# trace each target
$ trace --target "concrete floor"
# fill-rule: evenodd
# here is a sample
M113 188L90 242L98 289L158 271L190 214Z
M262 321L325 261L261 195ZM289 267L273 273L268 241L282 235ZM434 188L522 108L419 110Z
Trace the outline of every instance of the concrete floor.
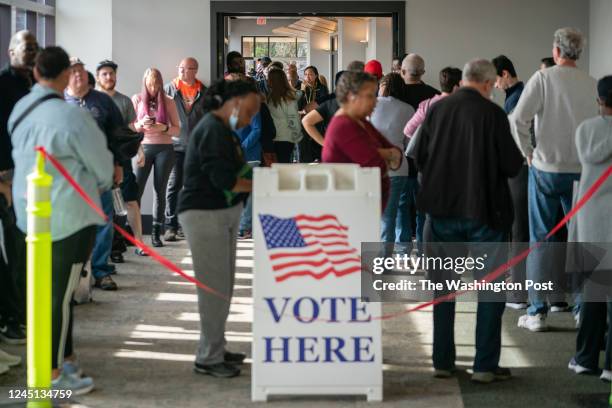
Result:
M179 276L171 274L147 258L137 257L129 253L115 278L120 287L118 292L94 291L94 303L76 307L75 346L85 373L95 379L96 389L91 394L79 398L76 402L88 407L121 408L154 407L220 407L265 406L250 402L250 364L245 364L241 377L225 380L194 374L192 367L199 330L195 290ZM504 316L504 330L502 364L511 368L515 377L511 381L484 386L472 384L466 371L460 372L456 378L445 380L433 379L430 359L431 347L431 310L426 310L402 316L383 323L384 387L384 404L368 404L363 397L275 397L267 404L278 407L361 407L372 406L429 408L450 407L540 408L587 407L606 407L610 388L596 377L572 375L566 367L574 347L575 334L571 313L552 314L549 320L554 330L546 333L530 334L515 327L519 312L507 310ZM231 349L250 354L251 272L249 267L240 267L235 298L227 328L232 334L229 340ZM459 303L456 324L457 360L460 368L469 369L473 357L474 306ZM185 269L191 269L186 243L169 243L160 252ZM21 366L0 378L0 389L25 384L25 370ZM25 348L3 345L2 349L25 357ZM384 313L401 310L402 305L385 305ZM239 245L248 250L252 243L245 241ZM1 392L0 407L6 400L6 392Z

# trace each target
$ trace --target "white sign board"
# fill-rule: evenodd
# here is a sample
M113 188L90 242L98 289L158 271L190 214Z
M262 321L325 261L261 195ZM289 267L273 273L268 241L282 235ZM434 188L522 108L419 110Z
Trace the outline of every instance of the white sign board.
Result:
M361 168L356 165L299 165L293 164L255 169L253 219L255 261L253 294L254 298L252 396L253 401L265 401L271 395L364 395L371 401L382 401L382 349L380 320L371 318L381 315L380 303L365 303L360 301L361 241L379 241L381 208L380 195L380 174L378 168Z

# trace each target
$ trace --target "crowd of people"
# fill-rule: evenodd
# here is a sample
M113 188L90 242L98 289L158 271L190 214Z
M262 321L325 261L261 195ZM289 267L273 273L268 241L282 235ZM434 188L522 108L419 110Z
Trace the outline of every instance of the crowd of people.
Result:
M127 219L115 216L116 223L127 223L138 240L142 238L140 201L152 170L154 194L150 243L156 248L185 237L191 250L196 278L217 291L217 295L198 289L201 333L194 371L219 377L237 376L246 355L228 351L224 334L234 282L237 239L252 237L252 167L295 162L355 163L381 169L381 241L392 245L392 250L410 252L424 242L540 242L571 207L575 181L582 194L612 162L612 75L596 80L577 67L586 39L574 28L561 28L554 33L552 53L526 83L520 81L511 59L505 56L470 60L462 69L447 66L439 72L439 90L423 81L426 61L415 53L394 58L386 75L380 61L354 61L336 75L332 84L312 65L300 77L296 66L261 57L252 72L245 72L245 59L236 51L227 53L225 76L206 86L197 78L198 60L188 57L179 62L177 77L165 83L159 70L151 66L144 71L141 91L130 98L116 90L118 65L109 59L96 64L93 85L83 62L55 45L39 50L34 36L25 30L14 35L9 45L10 65L0 72L0 204L4 242L0 265L0 339L10 344L25 344L25 280L26 180L36 161L35 146L42 145L59 160L100 207L113 220L113 188L120 188L127 207ZM72 293L89 258L96 288L117 290L112 276L127 244L113 236L113 228L73 194L65 179L54 172L51 229L53 244L53 386L84 394L93 388L93 379L83 376L73 348ZM539 291L507 293L507 301L478 303L473 381L484 383L511 378L510 370L500 366L502 317L505 307L527 310L517 324L530 331L545 331L547 313L569 309L564 295L544 297ZM590 302L572 298L578 329L576 353L568 367L577 373L598 373L604 381L612 380L612 325L606 324L612 304ZM455 374L454 301L433 306L433 363L436 377L446 378ZM612 229L607 212L612 194L612 184L609 180L577 216L577 242L611 242ZM561 280L562 268L553 269L545 251L537 251L512 270L513 280ZM0 373L19 363L19 358L0 351ZM503 108L490 100L494 87L507 94ZM600 347L607 333L604 370L598 368ZM139 142L135 149L124 146L135 139ZM136 254L145 257L147 252L135 248ZM567 239L558 234L548 240Z

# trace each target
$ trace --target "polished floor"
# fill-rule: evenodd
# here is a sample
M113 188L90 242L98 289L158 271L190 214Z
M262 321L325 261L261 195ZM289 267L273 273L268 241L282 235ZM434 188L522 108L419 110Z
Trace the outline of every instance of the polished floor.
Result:
M92 393L76 399L74 406L114 408L165 407L240 407L266 404L250 402L250 364L246 364L240 377L228 380L194 374L192 368L199 332L195 288L180 277L165 270L150 259L128 254L124 264L119 265L116 280L120 287L118 292L94 291L94 303L77 307L75 335L78 354L86 374L94 377L96 388ZM515 327L519 312L507 310L504 317L502 365L510 367L515 377L509 381L485 386L472 384L468 372L460 371L455 379L439 380L432 378L431 359L431 309L405 315L383 323L384 387L384 403L368 404L363 397L274 397L268 404L275 407L362 407L371 406L428 408L463 407L525 408L606 407L610 388L596 377L572 375L566 368L574 347L575 332L571 313L557 313L550 316L551 332L531 334ZM240 241L235 295L227 328L231 349L250 354L252 307L252 241ZM459 303L456 324L457 360L460 368L469 370L474 351L474 306L466 303ZM169 243L159 251L186 270L193 269L186 242ZM0 377L0 406L7 402L8 387L25 384L25 369L20 367ZM25 357L25 348L0 344L2 349ZM384 305L385 312L399 311L402 305Z

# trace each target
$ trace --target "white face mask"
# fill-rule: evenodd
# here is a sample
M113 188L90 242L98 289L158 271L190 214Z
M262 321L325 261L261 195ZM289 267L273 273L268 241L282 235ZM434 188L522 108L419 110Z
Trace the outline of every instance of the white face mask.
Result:
M231 115L229 118L229 124L232 131L236 131L238 128L240 105L238 104L233 110Z

